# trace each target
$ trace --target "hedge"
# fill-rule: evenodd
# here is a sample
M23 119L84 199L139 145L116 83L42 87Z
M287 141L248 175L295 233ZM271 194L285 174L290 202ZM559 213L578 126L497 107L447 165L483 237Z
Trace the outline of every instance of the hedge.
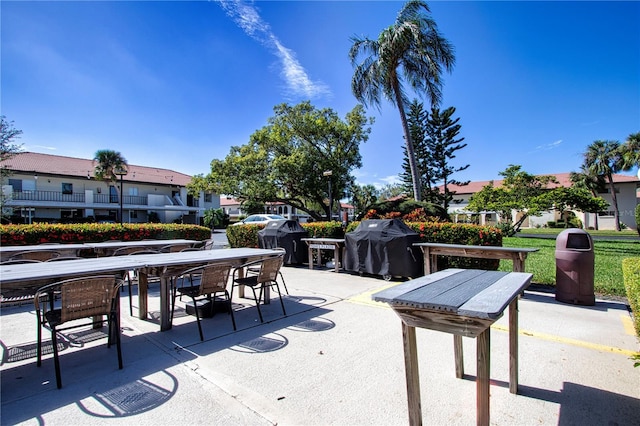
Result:
M38 223L29 225L0 225L0 244L9 246L48 243L72 243L99 242L108 240L137 241L145 239L188 239L201 241L211 239L211 229L195 225L173 224L101 224L97 223L75 224L42 224Z
M640 258L627 258L622 260L623 278L629 305L632 311L637 337L640 337Z
M444 222L407 222L408 226L420 235L420 242L432 242L469 245L502 246L502 234L500 230L494 227ZM226 231L228 240L231 247L259 247L257 232L264 228L265 224L250 224L252 225L229 226ZM345 233L354 231L361 222L351 222L344 230L340 222L335 221L331 222L316 222L300 224L309 232L309 237L344 238ZM497 270L499 266L499 260L441 256L439 260L439 270L448 267L475 268L489 270Z

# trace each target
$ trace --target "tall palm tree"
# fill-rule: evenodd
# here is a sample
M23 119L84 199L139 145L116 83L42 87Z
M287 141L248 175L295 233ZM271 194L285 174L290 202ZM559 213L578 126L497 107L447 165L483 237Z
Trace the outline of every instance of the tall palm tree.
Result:
M580 172L570 172L570 179L573 185L578 188L582 188L588 190L594 198L598 197L598 193L603 191L606 185L605 181L603 176L594 174L588 168L584 163L580 168ZM598 217L598 212L595 212L595 221L594 226L595 230L599 230Z
M399 109L400 115L413 183L414 199L421 201L421 189L414 149L405 112L405 105L409 103L403 84L406 84L417 93L427 95L433 107L440 103L442 95L441 89L443 68L451 73L455 60L453 46L440 34L426 2L419 0L411 0L405 4L399 13L394 24L382 31L376 41L367 38L351 37L352 46L349 52L349 57L355 69L352 81L352 91L355 97L366 106L371 105L380 106L382 95ZM360 55L365 57L358 63Z
M128 163L121 153L113 150L98 150L94 155L93 164L94 162L94 177L107 183L107 185L113 185L117 192L119 199L121 190L122 189L117 186L118 174L126 174L128 167Z
M616 231L620 231L619 211L613 179L614 174L624 169L624 165L620 152L620 143L617 141L611 141L597 140L587 147L587 150L584 155L584 163L589 172L599 176L603 176L608 184L611 195L613 208L614 208L615 227Z
M635 167L640 167L640 132L638 132L629 136L624 144L620 146L621 151L622 163L622 169L625 171L630 170Z

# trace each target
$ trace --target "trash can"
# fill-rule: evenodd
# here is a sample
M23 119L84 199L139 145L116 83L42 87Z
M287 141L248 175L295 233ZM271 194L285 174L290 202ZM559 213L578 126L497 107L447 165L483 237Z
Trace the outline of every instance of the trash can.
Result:
M593 241L589 233L580 229L567 229L559 234L556 240L556 249L555 253L556 263L556 300L563 302L584 305L595 305L594 284L594 258Z

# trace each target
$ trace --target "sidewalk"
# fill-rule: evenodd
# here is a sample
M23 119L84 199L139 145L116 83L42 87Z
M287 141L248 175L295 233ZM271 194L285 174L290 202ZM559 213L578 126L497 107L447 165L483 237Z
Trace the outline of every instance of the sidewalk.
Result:
M260 324L252 300L233 297L238 331L234 332L228 315L221 313L203 321L204 342L200 342L195 319L179 309L170 332L159 332L159 323L130 317L126 308L122 315L124 369L118 371L115 348L107 349L103 331L73 335L60 353L63 388L56 390L52 356L45 356L42 368L35 367L35 320L32 306L2 308L0 337L5 348L1 372L1 425L32 424L69 425L108 424L343 425L407 425L408 419L400 319L386 305L372 302L370 294L395 283L378 278L299 267L284 267L283 272L290 295L285 297L286 318L276 298L264 308L265 324ZM599 300L593 308L557 303L553 294L527 291L520 301L519 394L508 393L508 314L491 327L491 423L499 425L640 424L640 368L634 368L629 356L640 349L626 304ZM452 335L417 329L423 424L472 425L476 423L475 341L464 337L465 379L455 379ZM150 288L149 310L155 318L158 314L157 285Z

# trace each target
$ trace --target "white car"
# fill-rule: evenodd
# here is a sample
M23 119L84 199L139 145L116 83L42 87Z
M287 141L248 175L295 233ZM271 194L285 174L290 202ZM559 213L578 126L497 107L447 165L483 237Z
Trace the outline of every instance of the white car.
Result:
M286 218L280 215L274 214L255 214L249 216L233 225L254 224L265 224L270 221L281 220L285 220Z

